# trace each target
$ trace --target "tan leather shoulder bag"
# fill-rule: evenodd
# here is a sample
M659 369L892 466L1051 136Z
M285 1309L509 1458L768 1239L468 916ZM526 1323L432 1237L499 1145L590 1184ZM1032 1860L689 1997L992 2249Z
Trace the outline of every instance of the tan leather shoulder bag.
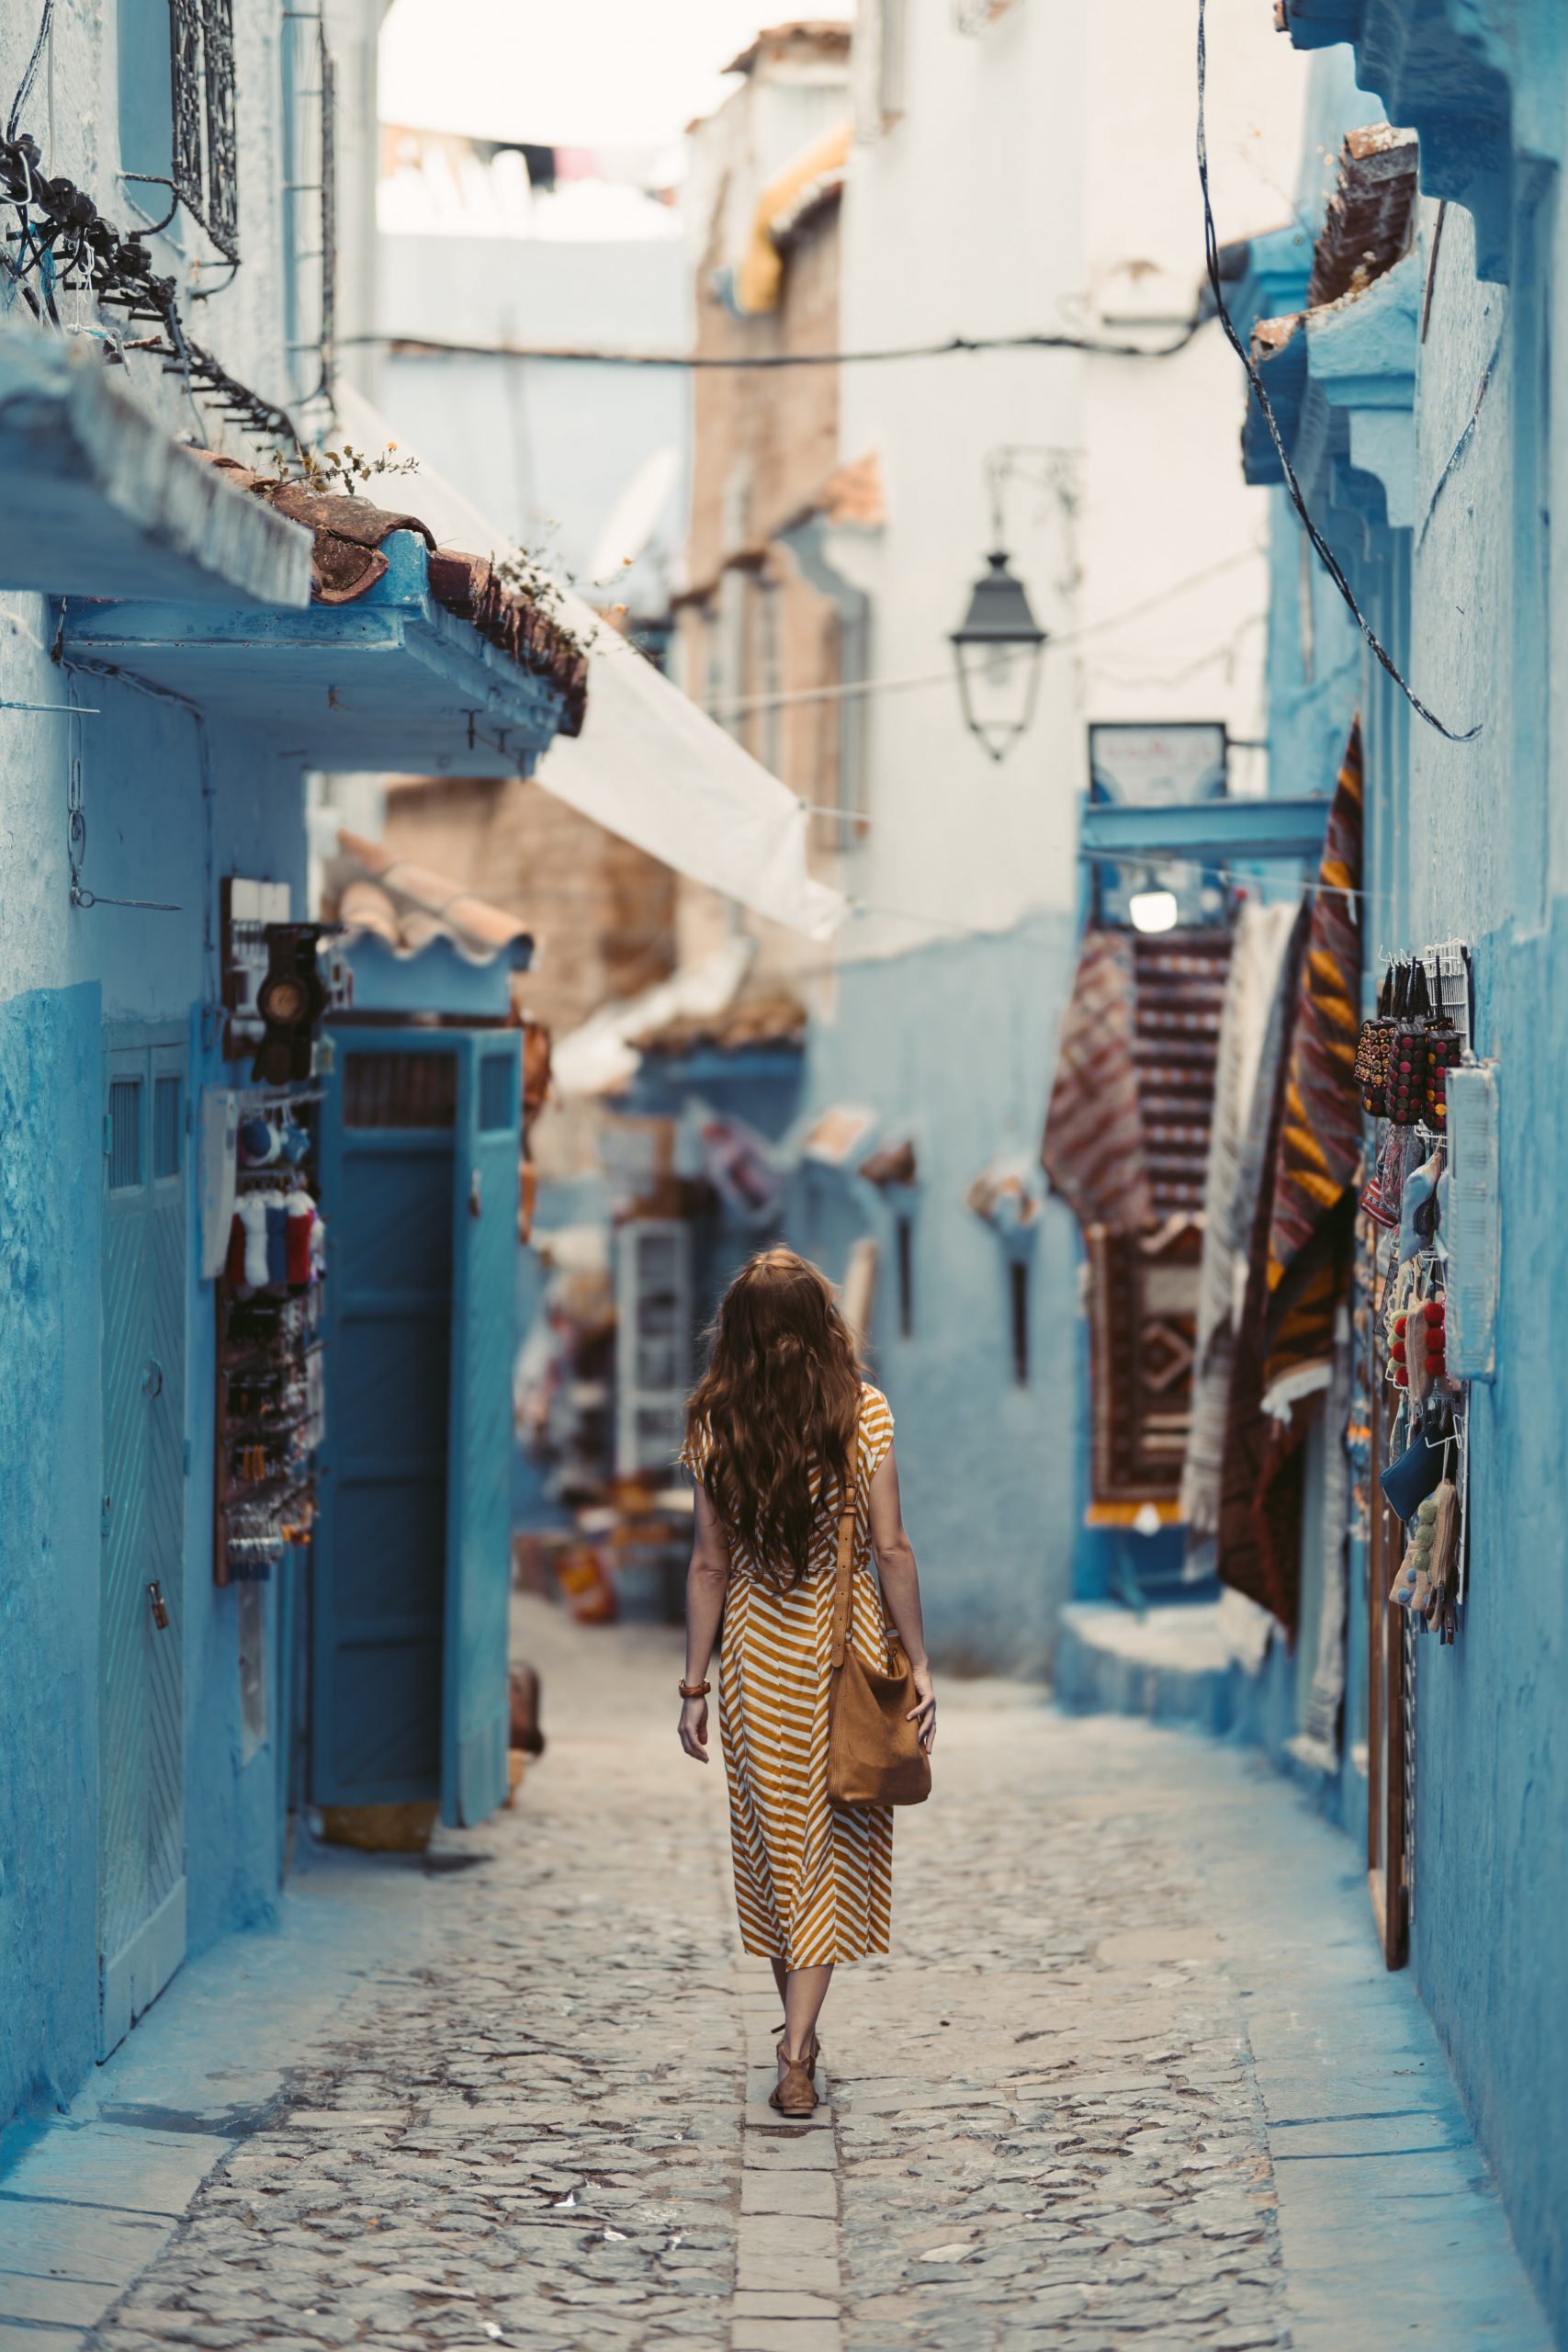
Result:
M931 1762L920 1745L917 1726L908 1718L918 1699L912 1672L897 1633L888 1627L888 1671L867 1667L850 1640L858 1483L851 1476L840 1522L831 1636L828 1792L833 1804L854 1808L919 1804L929 1797L932 1786Z

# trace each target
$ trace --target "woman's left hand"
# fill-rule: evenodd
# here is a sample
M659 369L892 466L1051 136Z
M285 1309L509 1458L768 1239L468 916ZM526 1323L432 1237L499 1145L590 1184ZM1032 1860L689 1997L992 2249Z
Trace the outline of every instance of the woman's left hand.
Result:
M927 1663L911 1669L917 1698L917 1704L907 1718L916 1724L921 1747L928 1756L933 1751L936 1728L936 1702L931 1670Z
M705 1764L708 1760L707 1740L708 1733L708 1710L706 1698L693 1698L682 1701L679 1724L679 1735L683 1750L691 1758Z

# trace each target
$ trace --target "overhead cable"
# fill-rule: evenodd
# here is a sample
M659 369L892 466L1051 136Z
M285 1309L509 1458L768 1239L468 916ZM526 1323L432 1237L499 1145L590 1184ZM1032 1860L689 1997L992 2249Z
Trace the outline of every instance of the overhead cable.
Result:
M685 370L767 370L867 365L998 351L1057 350L1112 357L1156 360L1175 356L1190 344L1208 314L1193 313L1174 339L1159 345L1078 336L1060 331L971 337L958 334L934 342L858 350L728 354L616 349L595 346L487 343L386 333L367 333L338 339L341 345L372 344L397 355L479 357L647 368L676 368Z
M1482 731L1479 723L1464 730L1454 729L1436 716L1415 692L1365 616L1338 559L1308 508L1258 365L1237 331L1224 300L1220 264L1220 250L1211 197L1206 130L1206 0L1197 0L1197 159L1204 220L1205 261L1213 300L1226 338L1240 359L1275 447L1288 492L1312 547L1351 614L1367 646L1418 717L1450 742L1471 741Z

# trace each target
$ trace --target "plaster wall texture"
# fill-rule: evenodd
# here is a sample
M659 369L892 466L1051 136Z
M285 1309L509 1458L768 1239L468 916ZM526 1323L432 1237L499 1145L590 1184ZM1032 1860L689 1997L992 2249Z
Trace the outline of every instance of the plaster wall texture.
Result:
M1418 1675L1417 1838L1411 1960L1500 2181L1517 2238L1558 2330L1568 2334L1568 2116L1542 2086L1568 2082L1568 2029L1548 1965L1568 1908L1568 1778L1560 1700L1568 1664L1568 1606L1559 1532L1563 1453L1550 1301L1565 1272L1559 1172L1564 1135L1558 1091L1547 1079L1568 1049L1568 911L1559 882L1568 797L1561 729L1551 729L1550 508L1568 489L1568 437L1544 373L1568 252L1558 231L1505 288L1477 279L1469 216L1450 206L1434 275L1431 327L1420 357L1412 631L1419 669L1454 725L1483 727L1473 744L1450 745L1423 727L1411 729L1407 778L1391 774L1394 944L1459 935L1474 948L1476 1046L1500 1062L1504 1256L1495 1385L1472 1388L1471 1583L1460 1643L1450 1652L1422 1651Z
M787 1238L841 1279L851 1242L867 1233L880 1243L871 1342L872 1375L886 1391L896 1417L901 1487L920 1567L928 1634L935 1655L950 1664L1043 1670L1056 1610L1069 1595L1078 1511L1077 1229L1060 1204L1046 1204L1030 1248L1030 1379L1014 1380L1007 1246L964 1202L969 1184L998 1151L1036 1152L1060 1014L1075 947L1071 918L1040 915L1009 932L845 965L833 1017L812 1023L800 1104L807 1116L833 1103L868 1103L882 1114L885 1134L913 1134L920 1175L913 1211L913 1336L899 1336L893 1206L854 1177L808 1169L789 1197Z
M0 2119L30 2100L53 2102L72 2090L91 2064L95 2021L97 1742L98 1188L65 1177L98 1164L99 990L87 983L14 994L0 1006L0 1326L6 1332L6 1377L0 1387L0 1652L4 1662L4 1736L0 1737Z
M870 826L848 878L871 909L856 944L894 948L945 921L1000 927L1028 908L1077 906L1076 803L1087 782L1086 719L1223 718L1235 737L1259 736L1267 584L1264 520L1235 467L1235 365L1211 324L1175 358L1127 360L1024 352L846 372L841 454L881 452L889 518L874 549L831 542L832 552L874 597L873 674L931 676L927 688L874 698L870 707ZM1201 218L1191 151L1192 31L1185 17L1125 2L1067 21L1021 7L968 39L943 11L910 12L906 107L878 141L856 148L843 215L845 345L1059 328L1156 345L1176 340L1193 309L1201 266ZM962 726L946 644L989 537L982 465L987 450L1010 444L1021 453L1006 498L1004 535L1043 627L1066 642L1049 650L1033 729L998 768ZM1286 217L1299 129L1299 74L1256 9L1230 0L1210 12L1215 192L1226 237L1277 226ZM1263 761L1237 752L1232 787L1264 790Z
M58 706L73 696L81 715L0 708L0 824L6 914L0 939L0 1319L7 1337L7 1376L0 1407L0 1614L6 1704L0 1711L0 2115L67 2098L90 2064L96 2035L97 1649L101 1493L101 1218L104 1024L135 1022L189 1041L188 1091L231 1079L199 1009L217 1001L218 878L233 871L305 883L300 767L259 731L202 724L189 709L86 670L71 674L49 660L58 609L39 597L0 598L0 702ZM184 1590L185 1858L189 1951L269 1914L278 1883L280 1771L273 1746L242 1763L237 1595L211 1584L213 1335L209 1289L198 1283L195 1215L187 1217ZM68 174L122 224L139 216L121 169L159 168L144 151L167 137L168 67L139 76L140 0L62 0L22 124L40 139L47 170ZM234 8L242 266L230 286L208 270L209 301L186 316L226 366L267 396L287 398L280 14L256 0ZM376 11L371 0L333 0L344 99L338 159L345 238L354 241ZM124 379L173 435L221 441L223 430L149 354L130 354ZM66 827L70 775L79 758L87 830L81 879L100 903L73 908ZM0 82L16 88L39 21L34 9L0 14ZM193 291L202 234L183 218L154 243L157 264ZM276 1647L277 1595L265 1598L268 1647ZM154 10L159 60L167 61L167 15Z
M68 907L63 721L0 713L5 758L0 810L22 923L8 931L5 999L0 999L0 1129L6 1136L0 1271L13 1363L0 1430L6 1571L0 1581L6 1666L4 1830L6 2015L0 2024L0 2115L32 2098L68 2094L90 2060L96 2026L97 1758L96 1628L99 1566L102 1035L105 1023L148 1023L191 1041L189 1090L229 1080L194 1012L215 992L216 877L233 870L303 883L302 786L299 770L237 730L210 729L205 770L194 717L110 680L79 676L79 698L99 715L80 719L88 835L85 879L107 896L159 898L177 910ZM191 1469L186 1484L184 1663L188 1949L269 1915L277 1883L276 1758L269 1744L242 1768L236 1594L211 1584L213 1347L209 1288L197 1283L195 1218L187 1228L186 1389ZM41 662L51 697L62 692L62 673ZM0 673L8 695L18 677L9 660ZM268 1593L269 1643L276 1637L276 1598Z
M1550 1962L1568 1910L1568 1780L1561 1723L1568 1621L1558 1526L1564 1461L1550 1302L1565 1272L1559 1178L1563 1117L1550 1079L1568 1047L1568 777L1564 776L1561 666L1552 657L1564 556L1550 520L1568 494L1568 435L1549 364L1568 288L1568 247L1548 180L1519 177L1514 208L1510 284L1481 278L1472 217L1450 202L1438 241L1436 202L1422 200L1416 267L1431 298L1416 355L1414 523L1408 535L1333 510L1367 608L1423 695L1454 729L1480 728L1474 741L1453 744L1404 713L1388 684L1364 664L1358 694L1368 726L1369 967L1379 952L1458 936L1474 952L1476 1048L1500 1063L1503 1251L1495 1384L1472 1386L1470 1589L1456 1646L1418 1645L1416 1810L1410 1961L1496 2176L1517 2241L1559 2337L1568 2339L1568 2125L1555 2087L1568 2079L1568 2032ZM1305 674L1290 593L1292 525L1276 530L1271 678L1275 718L1296 760L1339 695L1337 674ZM1348 49L1316 62L1308 143L1331 153L1344 125L1373 119L1378 102L1350 86ZM1347 1717L1352 1727L1366 1665L1353 1592ZM1462 111L1475 92L1458 83L1427 91ZM1542 51L1534 69L1562 90L1558 59Z
M587 571L616 500L649 459L667 449L679 464L656 529L657 561L635 564L624 583L603 591L643 612L660 610L684 491L692 391L682 372L392 352L380 362L378 399L388 419L417 447L439 450L449 479L504 531L592 591ZM691 338L691 257L679 239L606 243L386 234L380 238L380 327L390 335L636 349L684 349ZM417 508L416 477L405 488Z
M299 392L298 376L283 353L289 260L286 254L283 16L265 0L237 0L232 12L241 268L231 277L198 226L183 211L151 243L156 266L176 278L188 328L236 377L286 405ZM70 0L56 8L39 77L18 126L39 139L46 174L69 175L122 228L163 218L166 192L127 184L121 171L167 173L170 149L167 9L157 0ZM365 96L373 86L378 0L332 0L331 36L339 70L337 160L344 334L367 324L366 221L371 209L360 194L371 167L374 114ZM246 446L232 424L204 408L197 424L181 382L155 354L128 353L124 379L173 432L244 455ZM41 7L11 8L0 20L0 85L17 89L39 28ZM189 298L199 287L210 297L192 308Z

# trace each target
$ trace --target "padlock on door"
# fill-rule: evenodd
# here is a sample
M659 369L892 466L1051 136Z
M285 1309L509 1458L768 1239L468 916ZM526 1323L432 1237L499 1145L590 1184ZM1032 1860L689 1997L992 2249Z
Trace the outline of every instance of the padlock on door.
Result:
M155 1628L160 1631L167 1630L171 1623L168 1609L162 1593L160 1583L156 1580L151 1580L146 1588Z

